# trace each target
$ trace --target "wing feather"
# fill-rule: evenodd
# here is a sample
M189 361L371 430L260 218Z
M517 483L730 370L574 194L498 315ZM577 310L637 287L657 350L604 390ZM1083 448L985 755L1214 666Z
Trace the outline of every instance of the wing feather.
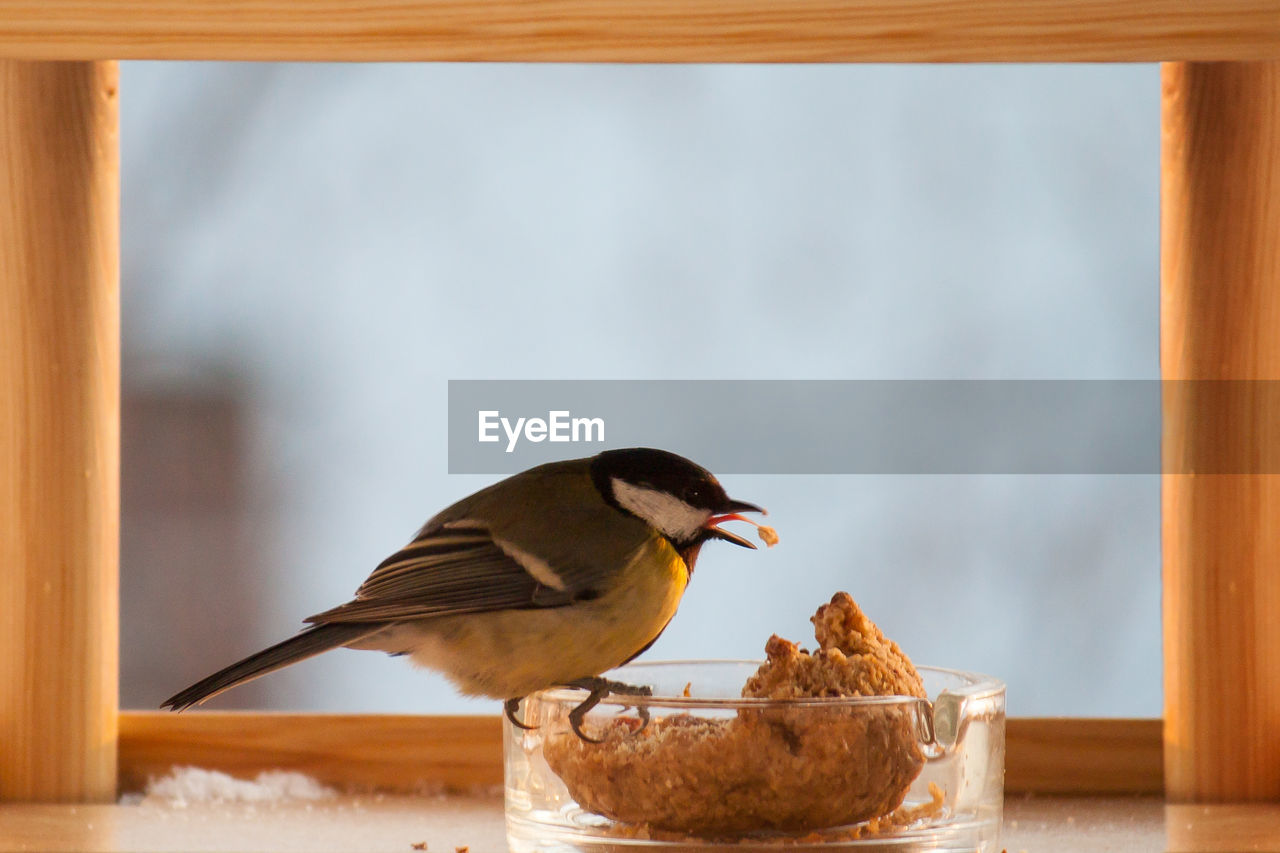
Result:
M543 583L515 557L502 549L483 525L457 521L445 527L423 531L417 539L382 562L356 592L355 600L308 618L306 622L316 624L399 620L513 608L553 607L566 604L591 591L578 589L556 590Z

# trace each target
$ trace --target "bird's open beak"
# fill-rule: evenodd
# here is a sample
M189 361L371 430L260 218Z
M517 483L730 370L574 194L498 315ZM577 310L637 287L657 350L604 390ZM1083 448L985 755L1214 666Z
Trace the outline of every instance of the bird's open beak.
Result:
M742 521L759 527L758 523L741 515L742 512L752 512L767 514L766 510L753 504L741 501L732 500L724 507L725 513L714 515L703 526L711 537L721 539L747 548L756 549L756 545L747 539L717 526L724 521Z

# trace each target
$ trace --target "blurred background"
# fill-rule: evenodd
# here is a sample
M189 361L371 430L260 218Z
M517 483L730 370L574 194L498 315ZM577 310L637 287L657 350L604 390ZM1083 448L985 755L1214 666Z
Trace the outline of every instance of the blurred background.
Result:
M304 617L348 599L370 570L434 512L495 478L447 474L446 380L608 378L1157 378L1159 87L1157 66L435 66L122 63L124 410L122 572L122 707L149 708L201 676L296 631ZM1158 476L725 476L728 492L768 506L783 543L766 553L707 547L678 616L646 658L760 657L770 632L807 642L813 609L843 588L919 663L989 672L1007 680L1011 715L1161 715ZM497 714L498 703L459 698L442 678L374 653L337 650L221 696L206 707Z

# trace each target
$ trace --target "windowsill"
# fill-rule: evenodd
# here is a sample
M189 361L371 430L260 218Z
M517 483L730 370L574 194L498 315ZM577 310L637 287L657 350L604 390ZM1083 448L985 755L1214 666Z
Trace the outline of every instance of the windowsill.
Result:
M41 850L50 853L127 851L146 853L153 851L304 851L345 849L410 853L423 841L429 853L452 853L464 845L472 853L499 853L506 850L501 798L495 795L479 797L421 797L365 795L311 803L232 805L192 804L182 808L166 805L102 806L0 804L0 851ZM1105 850L1128 851L1168 850L1183 853L1235 850L1280 851L1280 805L1166 806L1156 797L1011 797L1007 799L1003 844L1010 852L1025 850L1041 853L1076 853Z

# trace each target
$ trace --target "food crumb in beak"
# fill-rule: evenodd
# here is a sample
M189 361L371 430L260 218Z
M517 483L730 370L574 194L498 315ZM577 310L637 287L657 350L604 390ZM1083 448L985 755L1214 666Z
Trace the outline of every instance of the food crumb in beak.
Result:
M780 540L778 535L775 529L771 527L762 525L758 525L758 535L761 541L765 543L767 547L771 548L777 544Z

